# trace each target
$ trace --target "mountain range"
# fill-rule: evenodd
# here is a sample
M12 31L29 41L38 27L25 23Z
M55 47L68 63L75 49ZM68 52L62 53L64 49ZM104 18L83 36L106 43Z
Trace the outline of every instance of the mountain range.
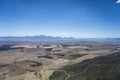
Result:
M47 40L45 41L50 40L54 40L52 41L57 40L76 40L89 41L99 41L97 40L102 41L120 41L120 38L81 38L67 37L62 37L58 36L56 37L52 36L40 35L38 36L0 36L0 40L3 41L1 40L6 41L10 40L13 41L34 41Z
M38 35L40 36L6 36L0 37L0 40L10 40L17 41L15 40L20 41L18 40L27 41L32 41L30 40L35 41L39 40L37 41L42 40L71 40L76 38L70 37L56 37L43 35Z

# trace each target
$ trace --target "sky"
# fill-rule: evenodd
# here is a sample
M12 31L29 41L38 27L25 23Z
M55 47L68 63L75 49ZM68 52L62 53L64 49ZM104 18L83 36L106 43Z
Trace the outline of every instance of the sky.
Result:
M120 0L0 0L0 36L30 36L41 35L56 36L67 37L86 38L120 38Z

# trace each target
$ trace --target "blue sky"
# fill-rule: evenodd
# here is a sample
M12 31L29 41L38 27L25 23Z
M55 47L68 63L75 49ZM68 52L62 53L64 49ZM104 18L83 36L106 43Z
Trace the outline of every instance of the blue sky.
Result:
M73 37L88 38L92 37L93 38L105 38L112 37L110 38L116 37L120 37L120 1L118 0L0 0L0 36L24 36L43 35L68 37L72 36Z

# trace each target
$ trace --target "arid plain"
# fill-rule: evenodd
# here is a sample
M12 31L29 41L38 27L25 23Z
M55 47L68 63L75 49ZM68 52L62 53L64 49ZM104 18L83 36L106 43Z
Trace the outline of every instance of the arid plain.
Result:
M0 80L73 80L71 79L70 79L72 75L67 72L66 71L61 69L62 68L69 65L69 66L72 65L79 63L80 63L85 60L89 60L93 59L97 57L103 56L110 55L117 52L120 52L120 46L119 42L115 41L81 41L75 40L77 41L1 41L0 44ZM53 78L55 72L60 72L60 75L64 75L66 76L61 79ZM59 76L59 74L54 76ZM86 69L84 71L88 69L86 67ZM87 80L86 78L85 80Z

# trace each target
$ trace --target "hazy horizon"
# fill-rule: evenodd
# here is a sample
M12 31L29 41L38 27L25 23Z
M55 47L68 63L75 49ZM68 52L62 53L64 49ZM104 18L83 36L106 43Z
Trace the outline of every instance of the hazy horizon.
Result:
M0 0L0 36L32 36L41 35L66 37L85 38L120 38L120 31L119 33L120 27L120 0Z

